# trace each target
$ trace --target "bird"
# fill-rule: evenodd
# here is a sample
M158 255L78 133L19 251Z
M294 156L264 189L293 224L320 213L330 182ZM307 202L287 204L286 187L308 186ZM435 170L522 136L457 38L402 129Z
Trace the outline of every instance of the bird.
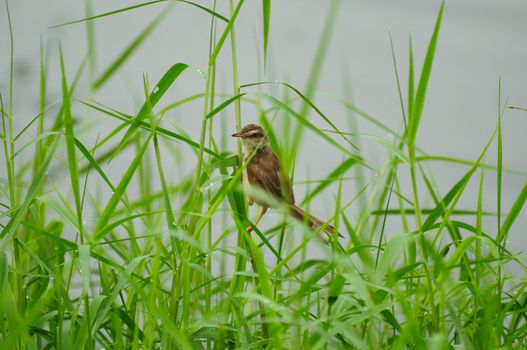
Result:
M245 152L244 159L244 164L247 163L242 175L242 184L247 197L248 204L251 206L255 203L263 207L253 226L257 226L261 219L270 207L276 207L276 203L284 203L287 207L287 212L294 218L305 223L314 230L324 226L319 235L323 241L328 242L334 231L333 226L327 224L322 220L314 216L307 213L295 204L295 200L291 182L288 176L284 172L279 159L271 147L265 130L260 126L256 124L248 124L243 127L240 132L232 134L232 137L240 138L242 144ZM256 195L254 189L262 191L274 200L269 200L261 196ZM252 227L248 227L247 231L252 231Z

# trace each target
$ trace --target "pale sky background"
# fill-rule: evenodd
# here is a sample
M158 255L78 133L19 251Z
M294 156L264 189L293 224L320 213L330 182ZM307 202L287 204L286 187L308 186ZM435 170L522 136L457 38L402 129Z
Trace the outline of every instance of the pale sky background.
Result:
M493 132L497 122L498 81L501 77L502 99L514 106L527 107L527 1L457 0L446 3L427 99L417 140L418 145L429 154L456 157L469 160L476 159ZM418 74L441 2L420 0L388 1L346 1L341 1L315 101L325 114L344 130L349 130L348 114L331 96L342 96L343 79L349 71L354 104L393 129L400 129L402 122L389 41L391 32L399 65L402 87L406 91L409 34L413 39L416 70ZM19 130L38 113L39 50L41 37L47 52L49 101L57 100L61 96L58 60L58 43L62 46L70 82L86 51L86 36L84 23L48 30L50 26L85 17L83 0L18 0L9 2L13 24L15 69L14 92L15 128ZM246 1L236 26L240 82L244 84L264 80L286 80L299 89L304 89L330 1L317 0L272 1L271 26L269 44L269 68L265 76L258 63L261 58L261 1ZM177 4L154 32L116 76L94 95L89 94L86 76L81 82L75 97L86 100L91 98L112 107L134 115L141 103L143 73L147 74L152 85L175 62L184 62L206 70L210 16L195 8L184 4ZM97 75L108 65L166 5L162 3L96 20ZM527 181L526 137L527 113L508 109L503 117L504 167L520 170L524 174L505 174L503 181L503 207L506 212ZM296 181L322 178L343 159L334 155L333 149L307 132L303 150L296 160ZM9 71L9 47L5 5L3 1L0 5L0 88L5 101L8 95ZM168 118L197 141L199 134L201 101L180 109ZM159 104L165 105L178 99L204 90L204 82L197 74L187 71ZM455 166L444 163L426 163L434 172L442 196L469 169L465 166ZM77 105L77 113L84 116L83 125L92 124L92 130L83 139L91 146L99 130L103 136L114 123L100 115L89 114ZM231 94L230 45L228 40L218 62L218 88ZM527 250L525 208L510 234L512 250ZM336 187L332 187L321 195L311 209L323 217L333 212ZM384 149L367 140L360 140L369 161L379 166L388 158ZM486 171L485 210L495 211L496 176L494 172ZM95 15L140 2L120 0L103 1L93 0ZM476 207L478 174L460 201L459 208L472 209ZM131 157L116 160L109 175L115 182ZM258 120L252 106L243 105L244 124ZM177 176L185 174L167 154L167 168L174 169L172 182L177 182ZM359 130L387 137L377 128L359 121ZM497 155L495 142L484 160L489 164L495 164ZM220 1L218 12L228 16L227 1ZM189 166L195 162L186 146L182 146ZM495 233L494 219L486 222L486 231ZM305 186L296 185L297 198L303 198ZM224 114L233 130L234 111ZM347 198L354 197L355 187L349 183ZM235 151L234 142L229 139L229 150ZM275 219L271 216L263 223L271 225ZM431 198L423 198L424 205L431 205ZM213 2L199 1L206 6ZM312 117L318 126L324 125Z

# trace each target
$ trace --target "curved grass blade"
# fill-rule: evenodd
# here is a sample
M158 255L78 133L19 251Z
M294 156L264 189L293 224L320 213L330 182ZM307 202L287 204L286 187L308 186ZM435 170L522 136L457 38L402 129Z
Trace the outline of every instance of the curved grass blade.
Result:
M245 93L241 93L230 98L225 101L213 110L206 115L205 118L207 119L211 118L218 113L224 109L229 105L235 101L239 99L243 96L247 94Z
M232 28L240 10L244 2L244 0L239 0L238 4L232 13L231 17L224 31L218 40L216 44L212 53L209 58L209 66L213 64L216 60L216 58L220 51L224 43Z
M135 39L126 47L122 53L115 58L115 59L94 82L93 87L96 90L100 88L106 81L114 75L139 47L145 40L162 21L163 18L169 13L168 9L164 9L159 15L155 17Z
M499 236L496 241L500 242L503 241L507 236L509 231L513 224L516 220L527 200L527 184L526 184L515 201L510 211L505 220L505 221L501 227Z
M159 81L153 90L147 98L152 108L155 106L162 96L166 93L168 89L185 69L189 66L183 63L176 63L167 70L167 71ZM126 132L118 146L115 149L113 153L112 158L124 147L132 135L140 126L139 124L146 118L148 110L147 102L145 101L139 112L135 118L131 120L131 125Z
M86 158L91 166L99 173L102 178L108 185L112 191L115 191L115 188L104 172L100 167L98 162L95 160L91 154L86 148L79 140L75 138L74 141L76 146Z
M168 0L156 0L131 6L111 11L97 15L64 23L57 25L51 26L50 29L53 29L87 21L90 21L128 11L147 6L155 4L162 2L166 2ZM211 10L199 4L190 1L180 0L171 0L169 1L182 2L194 6L201 9L223 21L228 22L227 18L214 11Z
M135 214L122 218L111 223L99 230L95 232L93 236L95 241L97 241L103 238L107 234L111 231L125 223L134 219L139 218L144 216L148 216L154 214L160 213L163 211L153 211L155 212L150 212Z
M161 127L157 126L156 128L156 132L166 137L176 139L184 142L191 146L191 147L199 149L200 145L196 142L182 135ZM94 105L87 102L82 101L80 102L84 104L89 107L99 111L107 115L115 118L125 122L128 124L133 124L133 118L131 118L125 114L120 112L114 113ZM223 160L223 157L221 155L206 147L204 147L204 151L219 160ZM144 121L140 121L138 125L141 128L147 131L151 131L151 125ZM99 162L109 157L111 153L116 151L110 151L109 154L99 156ZM124 126L119 126L116 130L116 132L120 131ZM101 142L99 146L103 143Z
M329 174L326 177L327 180L322 181L320 184L311 191L309 193L301 202L301 206L309 202L317 195L330 185L332 181L331 179L338 179L350 168L357 163L357 159L349 158L343 162Z
M347 155L352 157L365 166L371 169L371 168L359 155L355 155L335 141L335 140L324 133L322 131L307 120L301 115L294 111L288 106L274 97L270 95L263 93L257 93L261 96L277 107L283 110L288 114L296 119L301 123L330 144L334 146Z
M34 138L24 145L17 150L10 158L12 160L18 156L16 155L18 155L28 147L35 143L36 143L48 137L60 134L62 132L53 131L49 131L51 132L46 132L40 133Z
M241 88L261 85L268 84L279 84L289 88L293 91L304 101L306 105L312 109L327 123L332 127L334 131L342 136L344 140L350 144L354 149L359 150L359 148L348 139L345 135L345 133L341 133L334 123L328 118L321 111L310 99L300 92L300 91L290 84L282 82L259 82L257 83L253 83L242 85Z

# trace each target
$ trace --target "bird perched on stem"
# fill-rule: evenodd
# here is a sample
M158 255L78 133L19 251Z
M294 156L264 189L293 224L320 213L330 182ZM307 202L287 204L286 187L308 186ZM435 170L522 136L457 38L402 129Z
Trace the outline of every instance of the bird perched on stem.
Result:
M268 138L263 128L255 124L248 124L242 128L240 132L231 136L240 138L245 151L244 162L248 161L247 165L243 171L243 176L242 180L245 192L247 193L248 204L252 206L255 202L263 208L254 224L257 225L269 207L276 207L276 203L285 203L288 207L288 213L295 218L306 223L310 227L315 230L324 225L323 231L321 231L320 236L326 243L329 239L329 236L333 234L334 228L323 221L307 213L302 209L295 205L295 201L291 183L288 177L283 171L279 160L277 156L270 147ZM264 196L252 195L259 190L263 192ZM271 196L270 201L264 198ZM247 230L252 231L251 226Z

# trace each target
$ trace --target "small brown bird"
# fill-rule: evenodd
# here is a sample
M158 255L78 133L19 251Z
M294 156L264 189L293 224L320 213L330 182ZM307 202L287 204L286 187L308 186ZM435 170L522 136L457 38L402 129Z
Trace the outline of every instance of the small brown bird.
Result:
M274 205L259 196L251 196L251 188L261 189L268 195L272 196L275 200L289 205L289 214L295 218L306 223L314 230L325 224L323 221L309 214L294 204L295 202L294 195L291 183L288 177L282 170L280 162L277 156L270 147L268 138L263 128L255 124L248 124L241 129L240 133L236 133L231 136L241 138L245 151L244 161L250 159L247 166L243 171L243 176L242 181L247 197L250 206L255 202L263 208L254 224L256 227L268 208ZM320 236L324 241L328 240L334 229L331 225L327 225ZM249 232L253 228L248 228Z

